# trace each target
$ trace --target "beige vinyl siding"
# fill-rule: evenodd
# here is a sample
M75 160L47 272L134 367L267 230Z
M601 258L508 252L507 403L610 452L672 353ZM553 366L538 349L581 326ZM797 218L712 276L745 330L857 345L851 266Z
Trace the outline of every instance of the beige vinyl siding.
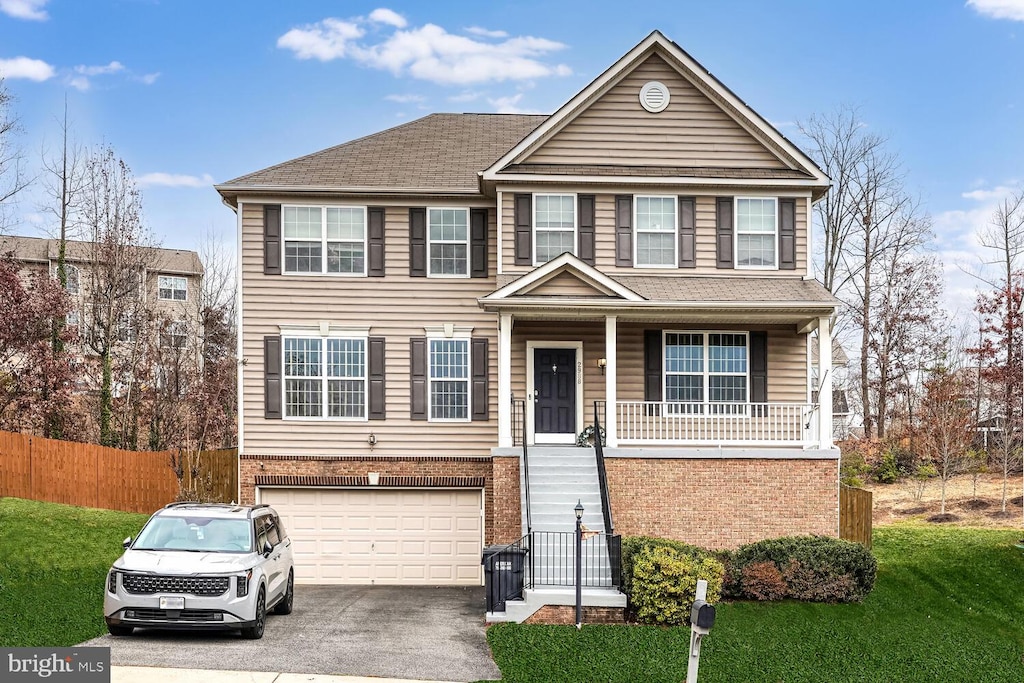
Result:
M764 168L787 168L781 161L723 110L659 56L653 54L527 158L528 163L646 165ZM639 103L639 91L648 81L658 81L667 86L671 94L670 105L661 113L649 113Z
M598 359L605 357L604 322L562 322L516 321L512 336L512 392L517 399L526 396L526 341L583 341L583 352L585 421L592 421L593 401L605 399L605 378L597 364ZM768 333L768 402L806 403L807 372L806 336L796 334L790 326L755 327ZM619 401L644 401L644 331L648 329L708 331L749 331L749 328L733 325L675 325L671 323L619 323L617 330L617 396Z
M759 277L772 276L793 277L806 273L807 245L807 206L803 197L796 200L796 270L759 270L743 269L721 270L716 267L717 212L716 196L749 196L740 191L724 192L713 195L657 190L649 194L676 194L680 196L696 196L696 267L676 270L660 268L637 268L616 266L615 241L615 197L617 193L596 194L595 209L595 266L603 272L610 274L654 274L725 275L749 274ZM515 266L514 221L514 190L502 192L502 253L504 274L526 273L533 266ZM627 191L620 194L645 194L645 191ZM761 190L753 196L765 196ZM586 193L586 189L579 189L579 193Z
M497 442L497 343L496 336L497 316L480 309L475 299L495 289L495 221L491 211L489 278L409 278L408 207L386 207L385 220L386 278L263 275L263 207L258 204L244 204L242 269L243 273L244 451L250 454L334 455L486 455ZM386 420L354 421L305 419L265 420L264 415L264 335L279 335L279 325L318 325L322 320L341 326L369 327L369 335L386 337ZM472 335L489 339L490 399L490 421L440 423L410 420L410 361L409 338L425 336L424 326L439 326L445 323L473 327ZM366 441L372 431L378 442L371 451ZM345 204L375 204L346 200Z
M562 273L524 293L530 296L557 296L580 297L593 297L606 298L604 294L573 275L566 273Z

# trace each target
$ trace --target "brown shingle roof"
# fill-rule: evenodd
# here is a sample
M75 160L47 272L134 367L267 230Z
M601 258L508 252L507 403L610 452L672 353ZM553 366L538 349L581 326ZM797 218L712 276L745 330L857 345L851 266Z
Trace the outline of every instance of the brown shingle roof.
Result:
M571 164L538 164L525 163L508 165L500 173L513 173L547 175L633 176L744 179L807 179L813 177L803 171L790 169L711 167L645 166L611 165L591 164L587 165Z
M56 261L59 253L59 240L52 239L18 236L0 236L0 255L12 253L16 259L23 261L38 262ZM150 247L144 247L149 271L184 274L203 274L203 266L197 253L193 251ZM91 242L66 240L66 259L71 262L84 262L91 259Z
M222 193L230 194L232 189L259 188L346 190L425 190L433 192L478 192L478 174L536 128L548 116L496 114L433 114L400 126L242 176L217 186Z

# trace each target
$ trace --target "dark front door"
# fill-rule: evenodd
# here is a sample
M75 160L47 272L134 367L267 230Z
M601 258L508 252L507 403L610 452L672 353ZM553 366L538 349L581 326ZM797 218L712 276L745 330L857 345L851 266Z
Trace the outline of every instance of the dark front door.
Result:
M576 403L576 349L543 349L539 348L534 350L535 426L535 434L576 434Z

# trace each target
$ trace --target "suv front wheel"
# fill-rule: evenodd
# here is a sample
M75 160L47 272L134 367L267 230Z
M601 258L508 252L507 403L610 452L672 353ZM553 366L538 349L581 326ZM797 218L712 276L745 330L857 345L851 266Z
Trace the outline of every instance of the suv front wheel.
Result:
M287 582L286 592L282 599L274 608L274 613L278 615L287 615L292 612L294 597L294 581L293 572L290 570Z
M255 620L251 627L243 628L241 631L242 636L247 639L261 639L264 633L266 618L266 605L264 588L261 586L258 594L256 607Z

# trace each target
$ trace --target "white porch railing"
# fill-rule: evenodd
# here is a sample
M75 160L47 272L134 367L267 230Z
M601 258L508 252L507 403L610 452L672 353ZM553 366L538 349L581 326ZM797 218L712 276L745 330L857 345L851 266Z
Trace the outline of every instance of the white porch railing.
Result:
M818 444L817 405L793 403L766 403L760 404L714 403L709 404L664 402L617 401L615 410L618 444L705 445L788 446L813 446Z

